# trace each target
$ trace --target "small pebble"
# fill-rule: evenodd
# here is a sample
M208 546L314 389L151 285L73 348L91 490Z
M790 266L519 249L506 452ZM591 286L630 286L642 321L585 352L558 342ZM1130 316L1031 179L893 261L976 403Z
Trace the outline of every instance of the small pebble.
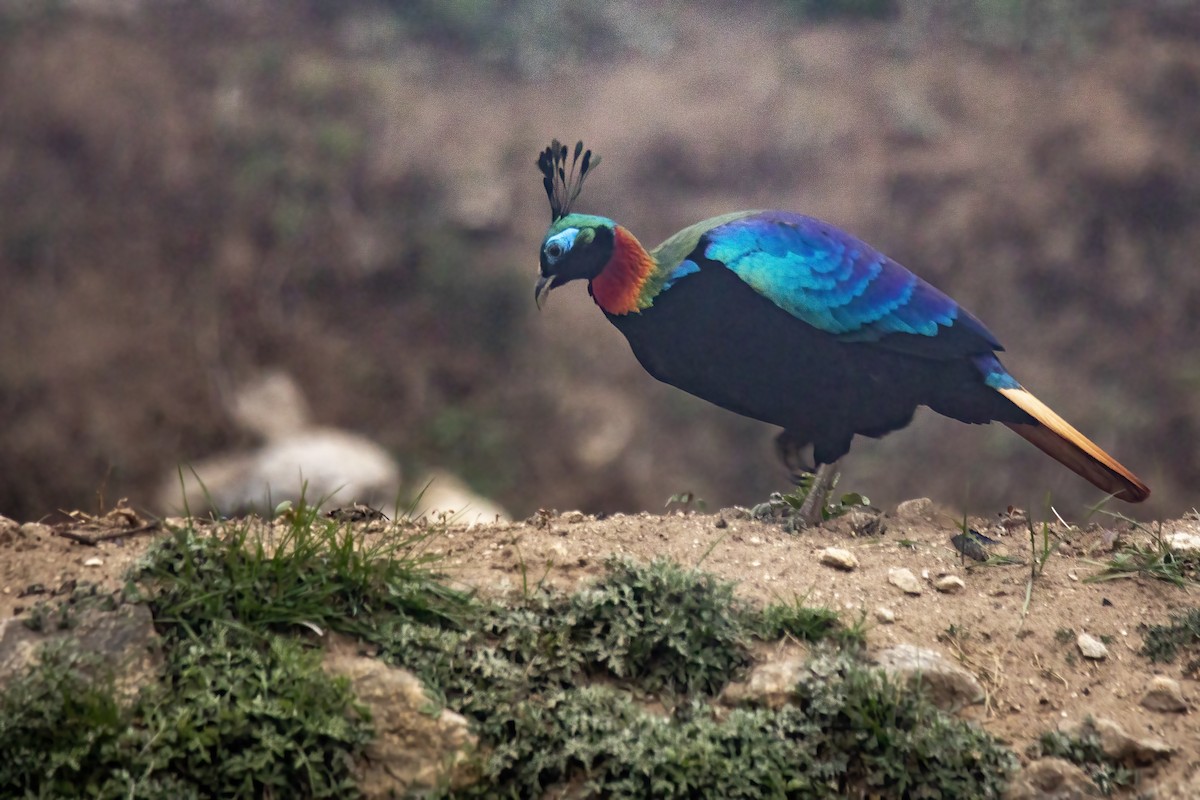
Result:
M923 592L918 580L911 570L904 568L890 568L888 572L888 581L899 588L907 594L912 595L919 595Z
M946 575L937 579L934 584L935 589L940 592L945 593L956 593L965 588L965 583L961 578L956 575Z
M886 607L880 606L875 611L875 616L877 621L882 624L890 624L894 623L896 619L896 615L894 611Z
M561 515L563 521L570 524L582 523L586 518L583 512L576 510L566 512Z
M1108 654L1107 649L1103 642L1097 638L1087 633L1080 633L1077 638L1077 645L1083 657L1094 660L1102 660L1106 658Z
M104 562L101 558L97 557L92 557L87 559L83 562L84 566L91 567L97 567L102 566Z
M851 552L845 549L832 547L827 547L820 552L819 559L821 564L845 571L853 571L859 567L859 562L856 556Z

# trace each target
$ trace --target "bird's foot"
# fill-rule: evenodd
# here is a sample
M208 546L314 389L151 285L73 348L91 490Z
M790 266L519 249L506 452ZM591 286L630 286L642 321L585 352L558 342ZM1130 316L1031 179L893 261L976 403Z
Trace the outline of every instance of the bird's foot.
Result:
M834 464L821 464L813 475L808 491L794 517L796 526L800 528L810 528L819 526L825 519L825 513L828 497L836 475Z
M818 526L824 521L828 512L828 498L836 476L834 465L822 465L813 473L803 476L796 491L788 494L772 493L768 500L749 509L749 517L759 520L780 522L786 531L792 532Z

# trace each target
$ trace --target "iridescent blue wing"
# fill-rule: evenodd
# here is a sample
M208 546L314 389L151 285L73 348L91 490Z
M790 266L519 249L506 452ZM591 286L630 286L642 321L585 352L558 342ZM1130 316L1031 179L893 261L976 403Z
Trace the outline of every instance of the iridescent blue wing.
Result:
M946 295L862 241L818 219L785 212L759 212L713 227L701 238L694 256L722 264L763 296L798 319L841 340L851 342L873 342L892 349L935 358L985 353L1003 349L986 327Z

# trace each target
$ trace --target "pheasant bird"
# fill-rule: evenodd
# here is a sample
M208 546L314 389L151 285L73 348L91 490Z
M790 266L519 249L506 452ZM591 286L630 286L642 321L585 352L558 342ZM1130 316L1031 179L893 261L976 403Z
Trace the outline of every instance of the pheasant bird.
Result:
M540 308L550 291L573 280L586 280L593 300L627 340L637 360L653 377L733 412L783 428L776 445L791 467L799 450L811 444L817 479L800 514L810 522L818 520L835 463L849 450L854 435L879 437L909 424L918 405L966 423L1000 422L1099 488L1126 502L1143 502L1151 492L1142 481L1025 389L1002 365L996 354L1004 348L980 321L945 294L862 241L819 219L783 211L740 211L708 219L681 230L651 251L612 219L571 212L585 178L600 162L578 143L568 166L568 148L555 141L538 159L553 218L542 245L535 299Z

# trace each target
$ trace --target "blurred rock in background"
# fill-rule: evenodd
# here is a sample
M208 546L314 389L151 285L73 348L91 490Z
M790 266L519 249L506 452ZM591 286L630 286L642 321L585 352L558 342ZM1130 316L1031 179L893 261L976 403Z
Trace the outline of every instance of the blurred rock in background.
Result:
M231 403L231 415L244 430L264 440L262 446L249 451L216 455L193 464L181 463L159 492L159 506L168 513L216 514L223 517L252 511L270 515L278 504L287 501L323 507L349 506L357 502L393 514L401 493L400 468L385 449L364 437L344 430L314 426L299 387L283 372L268 372L236 390Z
M417 491L405 512L413 519L424 518L432 522L450 522L456 524L467 524L503 522L511 521L511 517L506 510L474 492L462 481L444 470L434 470L408 485Z
M158 491L158 508L166 513L215 514L222 517L252 512L268 515L282 502L305 503L327 509L361 504L384 512L390 519L403 516L458 523L509 521L511 517L504 509L476 493L447 470L435 469L405 484L401 480L401 468L385 449L363 436L350 431L318 426L311 419L307 402L295 381L284 372L267 371L233 390L228 405L233 422L263 443L252 450L214 455L196 463L180 462Z

